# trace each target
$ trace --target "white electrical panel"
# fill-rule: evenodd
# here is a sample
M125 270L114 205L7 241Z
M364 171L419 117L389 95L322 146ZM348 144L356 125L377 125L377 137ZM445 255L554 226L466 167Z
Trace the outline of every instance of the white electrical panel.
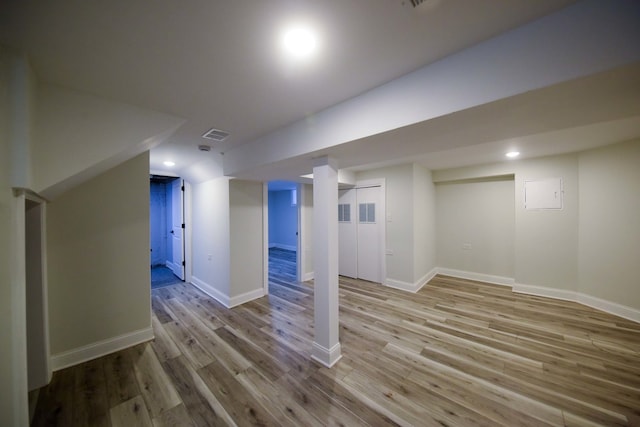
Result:
M563 209L563 193L562 178L550 178L547 179L524 181L524 199L525 209L530 210L553 209Z

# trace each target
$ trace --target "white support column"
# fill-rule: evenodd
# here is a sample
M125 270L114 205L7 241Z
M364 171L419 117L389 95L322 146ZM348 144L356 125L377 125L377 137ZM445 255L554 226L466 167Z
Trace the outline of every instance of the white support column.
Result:
M339 323L338 314L339 310L338 287L338 221L337 214L338 192L338 174L335 160L328 157L323 157L314 160L313 174L314 178L313 188L314 258L314 292L315 336L311 357L329 368L341 358L341 349L339 341Z

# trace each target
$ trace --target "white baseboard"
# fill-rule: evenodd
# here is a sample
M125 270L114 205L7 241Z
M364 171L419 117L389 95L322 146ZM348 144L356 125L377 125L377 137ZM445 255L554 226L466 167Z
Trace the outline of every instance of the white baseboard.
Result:
M384 284L389 287L414 293L416 293L438 273L438 269L434 268L417 281L414 283L405 282L393 279L386 279Z
M335 344L332 348L328 349L314 341L312 347L312 353L311 358L315 360L323 365L328 368L330 368L341 359L341 346L339 342Z
M51 356L51 363L53 371L55 371L101 357L120 350L145 342L152 340L154 338L153 329L149 327L115 337L107 339L61 353L56 354Z
M229 297L218 290L211 285L192 275L191 284L192 284L219 302L227 308L232 308L258 298L260 298L265 295L264 289L262 286L258 289L244 293L234 297Z
M198 288L205 293L223 305L228 308L230 307L230 299L228 295L226 295L219 291L211 285L196 277L197 276L192 276L191 280L191 284Z
M304 282L309 281L314 279L314 272L307 272L309 273L304 273L302 276L302 281Z
M514 279L512 278L506 277L466 271L453 269L438 267L436 272L439 274L470 280L480 281L488 283L506 286L514 286Z
M605 300L582 293L578 293L577 302L591 307L597 309L625 318L632 321L640 323L640 310L609 301Z
M513 292L518 293L537 296L547 297L560 300L563 300L577 302L577 292L569 290L551 288L542 286L528 285L518 283L513 285Z
M557 289L547 287L519 284L515 284L513 288L514 292L519 293L575 302L621 317L632 321L640 323L640 310L609 301L605 300L582 293L574 291Z
M277 243L270 243L269 246L269 248L277 248L285 250L294 251L294 252L297 251L297 247L294 245L288 245Z
M237 296L231 297L230 300L230 304L228 308L232 308L253 300L263 297L265 295L264 288L261 288L250 291Z

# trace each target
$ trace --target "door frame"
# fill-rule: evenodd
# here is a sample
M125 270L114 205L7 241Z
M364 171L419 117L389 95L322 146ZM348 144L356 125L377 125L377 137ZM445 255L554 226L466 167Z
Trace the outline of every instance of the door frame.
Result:
M268 182L263 182L263 206L262 210L263 228L263 295L269 295L269 207L269 189ZM302 272L301 268L303 256L301 250L303 242L301 228L301 212L303 184L296 183L296 193L297 201L296 205L297 225L296 231L297 235L296 244L296 281L302 282Z

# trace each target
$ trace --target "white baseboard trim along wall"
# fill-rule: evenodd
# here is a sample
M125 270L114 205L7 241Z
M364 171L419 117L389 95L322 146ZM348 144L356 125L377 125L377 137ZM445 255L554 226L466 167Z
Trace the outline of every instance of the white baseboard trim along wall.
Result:
M107 339L51 356L51 363L53 372L64 368L82 363L135 345L152 340L154 338L153 329L149 327L115 337Z
M510 286L515 293L519 293L575 302L630 320L636 322L640 323L640 310L578 292L569 290L557 289L547 287L530 285L515 283L513 278L504 277L444 268L437 268L437 273L448 276L471 280L475 280L499 285Z
M385 285L397 289L407 291L414 293L418 292L420 289L438 274L438 269L434 268L417 281L413 283L405 282L393 279L386 279Z
M222 293L209 284L194 276L193 275L190 283L223 305L227 308L231 308L261 297L265 295L263 287L232 297L230 297Z

